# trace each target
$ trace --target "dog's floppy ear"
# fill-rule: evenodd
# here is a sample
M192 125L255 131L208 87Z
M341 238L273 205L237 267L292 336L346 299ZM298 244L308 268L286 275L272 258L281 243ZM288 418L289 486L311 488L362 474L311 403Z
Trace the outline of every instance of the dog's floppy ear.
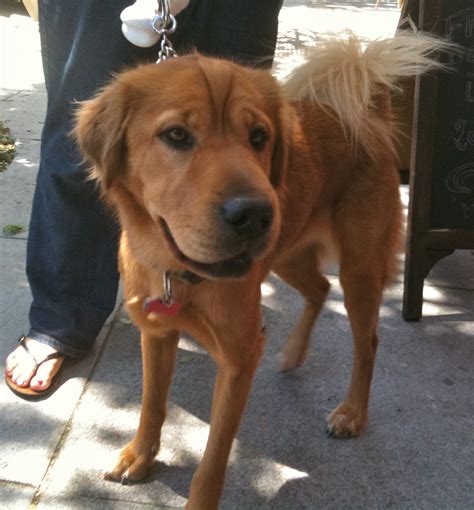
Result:
M278 116L276 124L277 129L275 145L272 156L271 166L270 181L273 187L277 188L283 182L288 166L289 153L294 113L289 105L285 103L281 104L278 112Z
M127 116L130 103L125 85L117 81L102 90L95 98L81 103L76 113L75 124L73 134L85 159L92 164L91 177L99 182L103 192L108 190L117 176L124 172L127 158L127 149L125 139L125 134L127 123Z

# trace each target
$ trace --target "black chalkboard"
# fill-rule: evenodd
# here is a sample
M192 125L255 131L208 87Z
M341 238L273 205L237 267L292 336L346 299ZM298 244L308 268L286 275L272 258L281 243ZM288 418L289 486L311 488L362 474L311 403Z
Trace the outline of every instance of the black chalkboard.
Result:
M444 57L451 70L427 74L416 78L413 111L413 122L410 170L410 198L408 214L403 306L403 317L407 320L418 320L422 314L424 280L436 263L456 249L474 249L474 0L407 0L402 13L401 26L405 23L447 38L463 47L464 51L451 53Z
M453 71L440 73L438 79L437 104L432 176L430 223L432 228L474 228L474 0L446 0L441 3L441 19L437 26L437 31L448 39L462 45L466 51L460 55L452 54L444 58Z

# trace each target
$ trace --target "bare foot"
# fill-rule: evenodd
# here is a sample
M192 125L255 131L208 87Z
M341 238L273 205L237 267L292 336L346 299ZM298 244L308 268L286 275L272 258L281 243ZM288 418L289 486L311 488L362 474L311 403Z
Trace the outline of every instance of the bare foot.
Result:
M63 356L40 363L49 355L58 351L54 348L36 340L28 338L24 341L31 355L20 345L7 357L5 370L8 377L17 385L25 388L29 386L32 390L43 391L49 387L54 377L60 368L64 360ZM36 370L35 362L32 356L41 364Z

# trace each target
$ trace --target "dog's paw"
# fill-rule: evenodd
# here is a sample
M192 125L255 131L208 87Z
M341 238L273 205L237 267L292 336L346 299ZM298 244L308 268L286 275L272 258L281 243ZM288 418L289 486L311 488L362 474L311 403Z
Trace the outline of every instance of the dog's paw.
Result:
M296 368L302 364L306 356L302 356L301 353L290 350L285 349L280 356L280 361L279 372L286 372L292 370Z
M367 421L367 412L363 412L356 408L348 406L347 404L343 403L335 408L327 419L327 432L330 437L345 438L357 437L361 435Z
M120 454L118 462L113 469L104 473L104 479L111 481L116 481L125 484L132 482L143 480L149 473L151 465L153 464L156 453L148 449L141 450L135 446L133 442L124 448Z
M288 340L285 347L280 355L280 364L279 371L284 372L292 370L300 366L305 360L307 356L307 341L295 335L291 335Z

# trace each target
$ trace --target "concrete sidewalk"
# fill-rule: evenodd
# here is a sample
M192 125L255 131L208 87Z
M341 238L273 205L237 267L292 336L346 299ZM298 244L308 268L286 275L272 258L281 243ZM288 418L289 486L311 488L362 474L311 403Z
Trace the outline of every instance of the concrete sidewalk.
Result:
M331 275L332 291L313 336L313 345L306 364L288 376L277 373L278 354L302 304L297 294L272 275L264 286L263 308L268 331L265 355L256 375L251 398L232 453L221 508L226 509L384 509L474 509L474 375L474 254L460 251L436 265L425 287L424 318L419 322L404 322L401 317L402 276L387 293L381 315L380 336L381 342L374 378L369 425L363 438L345 441L331 440L325 435L325 416L344 396L351 370L351 336L337 276ZM182 338L169 404L169 415L164 429L161 450L152 473L145 483L126 487L102 480L102 471L113 464L119 449L132 438L138 423L141 386L141 367L137 332L120 309L104 328L92 354L65 370L65 382L51 398L39 403L26 403L15 397L0 379L0 509L138 509L184 506L191 478L207 440L214 367L209 355L188 338ZM0 12L0 119L7 123L17 141L17 158L0 177L0 231L6 224L21 224L27 227L39 156L39 140L46 100L41 71L37 26L27 18ZM281 75L301 59L301 47L325 32L349 27L372 38L393 32L399 15L390 1L374 12L370 2L334 2L318 8L323 2L287 1L282 11L277 61ZM19 334L28 330L27 318L30 296L24 270L27 230L13 237L0 236L0 309L0 359L10 352Z

